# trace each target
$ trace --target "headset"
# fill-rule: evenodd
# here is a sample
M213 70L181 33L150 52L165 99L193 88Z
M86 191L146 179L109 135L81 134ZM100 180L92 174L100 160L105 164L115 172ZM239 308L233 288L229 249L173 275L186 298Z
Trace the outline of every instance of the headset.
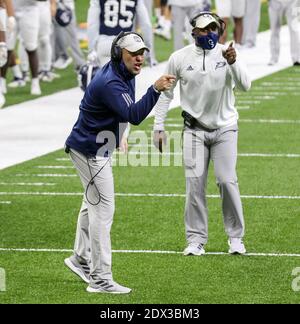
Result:
M126 32L122 31L117 35L112 44L111 51L111 60L114 62L121 62L122 58L122 50L118 43L120 40L121 39L126 36L132 34L134 34L138 36L144 41L143 37L139 34L134 32Z
M209 15L216 19L219 24L218 28L219 32L219 36L221 37L223 35L226 28L226 24L224 20L220 18L217 14L207 11L203 11L196 16L190 20L190 23L194 29L196 26L196 22L198 18L205 15Z

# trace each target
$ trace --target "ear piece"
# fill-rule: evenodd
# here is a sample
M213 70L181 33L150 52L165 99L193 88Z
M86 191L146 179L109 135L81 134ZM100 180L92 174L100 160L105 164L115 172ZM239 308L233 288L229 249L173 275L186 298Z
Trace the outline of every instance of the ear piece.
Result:
M122 57L122 50L118 44L117 44L121 38L125 36L125 33L123 32L121 32L114 40L112 44L111 51L111 60L115 62L117 62L121 61Z

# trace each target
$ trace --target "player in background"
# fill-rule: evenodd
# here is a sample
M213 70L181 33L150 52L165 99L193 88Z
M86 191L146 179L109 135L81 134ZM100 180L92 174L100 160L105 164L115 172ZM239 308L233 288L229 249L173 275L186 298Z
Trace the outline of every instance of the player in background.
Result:
M234 36L235 44L236 48L241 48L242 44L243 30L243 18L245 14L246 10L246 0L215 0L216 5L217 13L225 22L227 26L228 25L230 18L233 17L234 25ZM227 40L227 31L225 31L223 35L220 39L220 44L225 44Z
M184 0L186 1L178 0L168 0L168 3L171 7L173 25L174 37L174 51L179 50L185 46L184 41L184 31L186 30L187 34L191 34L191 26L185 26L185 22L186 16L189 20L194 17L196 13L209 10L210 3L206 0Z
M245 15L243 21L243 36L242 43L245 48L252 48L256 46L256 42L257 34L259 30L260 21L261 13L261 0L246 0L246 10Z
M155 9L155 14L157 18L157 25L154 31L155 35L159 36L163 38L168 41L171 40L172 36L172 16L171 9L168 3L168 0L156 0Z
M90 61L98 60L99 65L102 67L110 60L110 51L113 40L121 31L128 32L134 30L136 18L137 19L146 44L150 48L150 52L146 57L146 61L151 67L155 61L153 50L153 37L152 24L146 7L143 0L90 0L90 6L88 12L88 31L89 49L90 53L89 57Z
M281 22L284 15L287 19L290 35L290 49L292 61L295 67L300 65L300 38L298 26L298 20L299 10L297 6L297 0L269 0L269 15L271 31L271 38L270 42L271 54L271 58L269 64L270 66L277 64L279 59L280 53L280 34Z
M38 42L39 20L39 14L38 5L36 0L14 0L13 5L15 12L16 22L16 26L12 32L8 31L7 35L8 53L8 62L10 59L10 57L16 45L18 36L23 43L26 50L28 56L32 79L31 82L31 95L37 96L41 95L41 91L40 86L38 75L39 64L38 57ZM7 63L1 70L1 75L5 80L7 71L8 65Z
M39 80L46 82L50 82L54 80L54 75L51 71L52 59L52 46L51 42L52 26L52 19L55 15L56 11L56 0L46 0L44 1L38 1L39 19L38 47L39 67ZM22 41L19 46L19 57L21 61L21 66L23 73L28 74L29 68L29 63L27 54Z
M74 0L57 0L57 2L62 2L66 6L71 9L72 17L70 23L66 26L62 26L58 24L56 20L54 20L55 48L54 52L55 56L55 61L53 67L57 69L64 69L68 66L74 61L75 70L79 71L81 66L85 65L85 59L80 47L79 41L77 37L77 21L75 8L75 4ZM70 51L71 56L69 56L68 51Z

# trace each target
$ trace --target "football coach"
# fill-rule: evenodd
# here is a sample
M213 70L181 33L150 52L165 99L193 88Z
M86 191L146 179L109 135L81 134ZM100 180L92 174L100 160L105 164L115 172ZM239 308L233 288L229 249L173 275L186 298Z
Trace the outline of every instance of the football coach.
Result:
M114 149L119 147L123 134L128 122L135 125L140 124L152 110L159 98L161 92L169 90L175 80L174 76L169 75L161 76L140 100L135 104L135 78L141 71L144 60L145 51L149 51L140 35L132 32L122 32L114 40L111 50L111 61L98 71L88 87L81 103L79 116L66 142L66 152L70 153L70 157L79 175L85 192L81 209L79 215L74 250L74 254L65 260L65 264L84 281L89 284L87 291L93 293L104 293L123 294L130 293L131 289L120 285L113 280L112 271L112 258L110 233L115 209L113 175L112 171L111 158Z

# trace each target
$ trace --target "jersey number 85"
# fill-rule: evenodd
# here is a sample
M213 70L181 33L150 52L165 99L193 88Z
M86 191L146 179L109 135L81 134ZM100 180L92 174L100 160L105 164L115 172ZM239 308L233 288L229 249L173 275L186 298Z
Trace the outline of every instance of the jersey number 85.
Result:
M113 28L119 26L123 29L129 28L133 25L134 13L133 13L136 5L136 1L128 0L119 0L121 1L113 0L108 0L105 2L104 13L104 23L106 27Z

